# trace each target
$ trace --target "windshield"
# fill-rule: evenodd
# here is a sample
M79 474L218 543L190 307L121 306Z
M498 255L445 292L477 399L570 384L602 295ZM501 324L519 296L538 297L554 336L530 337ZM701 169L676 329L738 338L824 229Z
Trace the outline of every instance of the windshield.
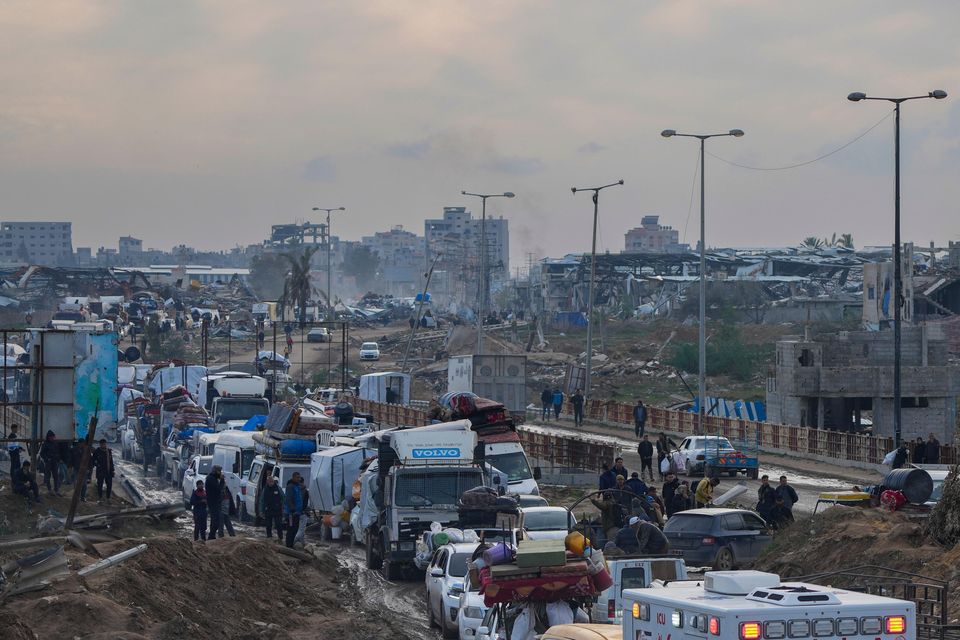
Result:
M685 515L681 513L673 516L669 518L664 528L665 532L706 534L712 530L713 526L713 516Z
M643 567L624 567L621 571L621 595L625 589L645 588L645 572Z
M525 511L523 515L523 520L524 528L529 531L550 531L561 530L565 531L569 530L569 512L565 509L560 509L542 511Z
M378 344L376 343L368 342L362 344L361 349L366 350L377 350L378 348Z
M944 485L944 481L937 481L935 480L933 484L933 490L930 497L928 501L934 502L938 502L941 498Z
M470 558L470 554L464 553L456 553L451 556L448 567L448 574L452 577L464 577L467 572L467 562Z
M413 470L405 472L401 471L397 476L394 494L395 505L399 507L429 507L435 505L455 505L462 493L469 489L482 485L482 476L479 470L463 471L434 471Z
M227 401L220 400L217 404L215 419L216 423L223 423L232 420L245 420L255 415L268 415L267 403L264 399L239 400L231 399Z
M532 475L526 457L522 451L515 451L515 452L500 454L486 454L486 461L498 470L507 475L509 482L517 482L530 479Z
M208 458L201 458L199 464L199 468L198 473L203 474L209 474L212 469L212 457Z

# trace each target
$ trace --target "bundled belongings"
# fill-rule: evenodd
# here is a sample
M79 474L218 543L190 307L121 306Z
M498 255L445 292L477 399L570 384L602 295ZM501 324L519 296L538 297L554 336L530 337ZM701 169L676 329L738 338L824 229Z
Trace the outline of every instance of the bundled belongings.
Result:
M212 426L211 420L205 409L196 405L191 402L181 404L173 418L173 424L176 429L183 429L189 425L208 426Z
M469 569L477 572L486 607L511 602L550 602L591 597L613 585L602 552L591 549L587 540L578 534L569 536L564 540L521 541L511 558L511 547L503 542L488 549L479 557L467 564Z
M445 422L463 419L469 419L473 426L479 426L509 421L511 430L513 428L511 416L505 406L497 401L481 397L469 392L449 392L438 399L438 406L433 408L429 414L430 418Z
M176 385L166 390L161 394L160 403L163 410L169 412L175 412L182 404L187 403L194 404L186 388L182 385Z
M467 527L494 527L515 528L519 523L520 508L518 499L510 496L500 496L493 488L481 486L465 491L458 502L458 514L461 525Z
M254 450L258 453L276 459L290 460L295 459L309 459L310 455L316 451L317 447L315 439L309 436L304 436L293 434L280 433L272 431L261 431L251 434L255 443Z

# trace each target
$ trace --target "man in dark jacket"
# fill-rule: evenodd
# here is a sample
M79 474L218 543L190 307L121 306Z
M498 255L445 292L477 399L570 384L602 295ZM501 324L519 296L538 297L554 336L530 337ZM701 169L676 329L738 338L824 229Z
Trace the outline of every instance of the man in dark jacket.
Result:
M99 440L99 446L93 453L91 459L92 466L96 473L98 494L98 502L103 502L104 486L106 484L106 497L108 504L112 496L112 482L115 474L115 470L112 452L109 448L105 439Z
M640 521L637 535L638 539L639 553L644 554L661 554L666 553L669 549L669 542L659 527L649 522Z
M282 490L272 475L267 477L266 484L259 494L260 502L259 509L265 521L266 529L266 536L268 539L272 537L272 528L276 528L278 540L283 541L283 523L284 495Z
M209 539L214 540L220 528L221 518L221 504L223 489L222 467L219 465L215 465L205 479L205 485L210 523L209 530Z
M299 529L301 517L306 506L299 472L294 472L291 478L286 485L284 506L287 519L286 525L287 527L285 543L288 548L293 548L296 535Z
M938 464L940 455L940 444L933 433L930 433L927 441L925 444L925 458L924 462L927 464Z
M625 479L631 476L624 466L622 457L617 457L615 460L615 465L611 470L615 477L618 475L625 477L623 478Z
M645 470L648 472L651 483L654 478L652 467L652 461L654 453L654 446L649 440L648 436L644 434L638 446L638 453L641 459L641 470L640 475L643 476Z
M602 465L602 469L599 478L599 490L602 491L609 489L614 488L616 484L616 475L610 469L608 464L604 462Z
M637 472L633 472L628 480L625 481L625 488L629 491L640 497L645 497L647 490L647 486L639 476ZM632 498L636 496L629 496Z
M636 405L633 410L633 416L635 424L635 433L638 438L644 435L645 425L647 418L647 410L642 400L638 399Z
M541 417L542 420L547 420L549 417L553 401L553 392L548 388L544 388L541 394L541 402L542 406Z
M921 464L925 463L926 445L922 437L917 437L912 450L912 462L915 464Z
M581 390L577 389L574 394L570 398L570 400L574 410L574 420L576 426L583 426L583 419L584 397Z
M669 473L666 478L661 490L661 496L666 509L666 516L673 516L673 499L680 482L675 474Z
M15 441L19 439L18 430L18 425L12 424L7 437L9 441L7 449L10 460L10 471L11 478L21 467L21 461L20 456L23 449L18 442Z
M635 516L630 518L627 526L621 528L614 539L614 545L618 548L625 554L635 554L639 552L638 530L642 521L640 517Z
M775 490L776 499L783 501L784 507L792 512L792 508L799 500L798 494L796 492L787 482L787 476L780 476L778 487Z
M36 482L33 476L30 461L26 460L12 475L13 493L24 496L27 500L27 505L28 511L32 513L32 504L40 504L39 490ZM33 498L32 503L30 497L32 493Z
M60 491L61 482L59 470L60 459L60 447L55 434L52 430L48 430L46 437L41 447L39 454L44 464L43 474L45 486L49 494L62 495ZM51 487L51 477L53 482Z
M905 442L901 442L900 445L896 451L892 464L892 469L898 469L903 467L908 460L909 452L908 448Z
M765 474L761 478L761 485L758 489L758 500L756 508L757 511L765 521L770 521L774 504L776 500L776 491L769 483L769 476Z

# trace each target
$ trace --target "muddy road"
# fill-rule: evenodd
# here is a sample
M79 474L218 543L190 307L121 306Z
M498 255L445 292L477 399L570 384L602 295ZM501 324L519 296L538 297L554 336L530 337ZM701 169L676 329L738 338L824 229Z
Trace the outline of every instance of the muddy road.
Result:
M346 597L358 597L362 599L362 610L376 612L384 617L400 623L409 636L418 640L438 640L440 636L438 631L429 627L425 611L425 593L422 575L403 582L387 582L379 572L368 570L365 566L365 559L362 547L352 546L347 542L335 543L320 542L318 527L307 527L307 541L326 547L335 554L351 583L344 589ZM142 466L120 459L119 451L115 456L119 480L127 480L148 504L182 501L182 491L154 475L144 476ZM238 536L260 539L264 538L264 529L250 525L233 522ZM177 519L178 536L192 537L193 517L188 511Z

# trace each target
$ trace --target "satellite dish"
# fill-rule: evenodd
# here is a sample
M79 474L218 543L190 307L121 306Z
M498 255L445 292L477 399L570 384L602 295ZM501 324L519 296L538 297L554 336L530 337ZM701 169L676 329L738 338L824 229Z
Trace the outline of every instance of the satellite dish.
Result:
M126 362L133 363L141 358L141 353L139 349L135 346L129 346L124 353L124 358Z

